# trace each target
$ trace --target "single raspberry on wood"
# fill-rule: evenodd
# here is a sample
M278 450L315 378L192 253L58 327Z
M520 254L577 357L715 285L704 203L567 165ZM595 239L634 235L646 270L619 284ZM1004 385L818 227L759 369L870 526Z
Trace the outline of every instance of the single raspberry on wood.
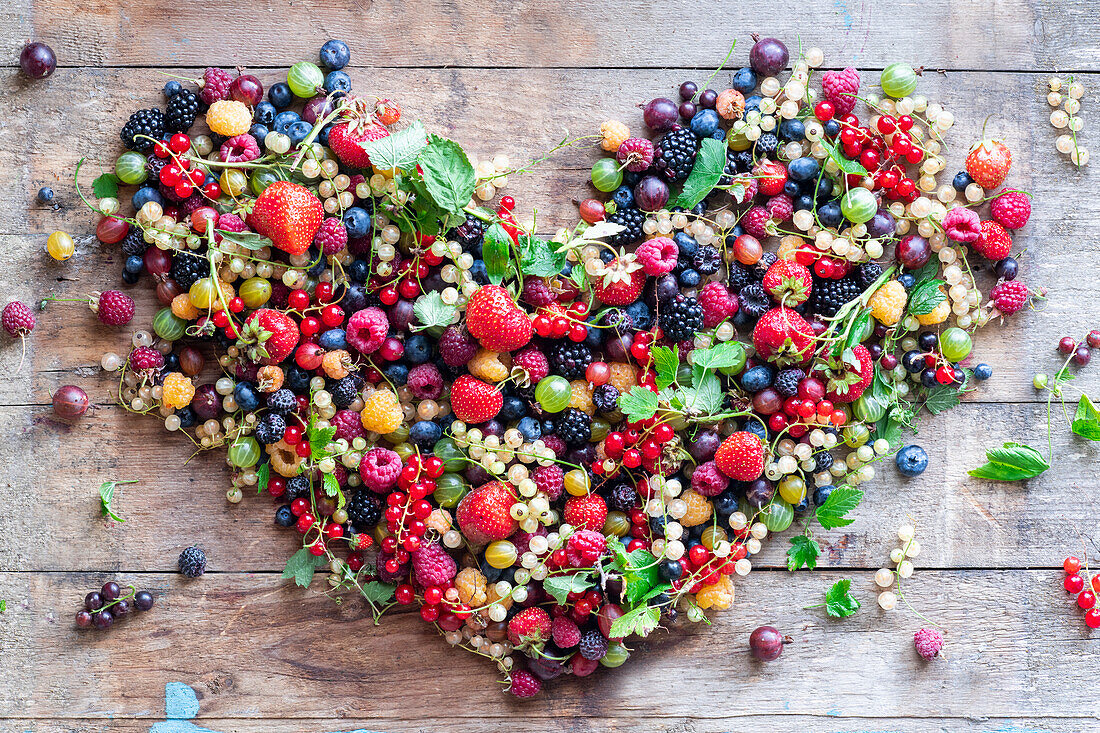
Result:
M29 334L36 327L36 319L30 307L19 301L11 301L4 308L0 317L0 321L6 333L13 338Z
M914 635L914 639L915 647L918 653L924 660L929 661L937 656L942 648L944 642L942 634L939 630L926 628L917 631Z
M828 71L823 74L822 83L822 90L826 99L833 104L836 116L843 116L849 114L855 105L860 83L860 74L852 67L848 67L841 71Z
M1000 282L991 289L990 294L993 304L1003 315L1011 315L1022 309L1027 303L1030 297L1030 293L1026 285L1018 280Z
M542 684L541 680L537 677L529 672L524 670L512 671L509 692L518 698L528 698L534 696L541 690Z
M97 313L99 320L106 325L115 326L123 326L130 322L134 315L136 305L131 297L119 291L113 289L102 293L90 304L93 311Z

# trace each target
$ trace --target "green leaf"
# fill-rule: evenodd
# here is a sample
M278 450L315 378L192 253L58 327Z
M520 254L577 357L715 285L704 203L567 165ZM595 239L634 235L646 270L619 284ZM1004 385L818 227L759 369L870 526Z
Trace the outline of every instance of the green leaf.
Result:
M869 172L863 167L859 161L846 158L840 150L838 145L823 136L819 141L828 152L829 156L843 173L850 175L854 174L864 176L870 176Z
M674 350L664 346L657 346L652 348L650 353L653 360L656 372L656 384L659 389L663 389L675 382L680 363L677 344Z
M587 288L588 279L587 274L583 267L578 265L573 267L570 274L570 280L575 284L579 291L584 292Z
M338 482L334 474L326 473L323 476L323 488L326 495L330 497L336 496L340 491Z
M1034 478L1049 469L1050 465L1039 451L1027 445L1014 442L1006 442L1003 447L991 449L986 452L987 463L968 472L972 477L998 481L1016 481Z
M496 221L485 232L483 238L483 257L486 267L487 275L491 283L499 286L511 268L512 260L510 251L513 242L509 234L500 223Z
M629 602L635 603L641 600L659 581L657 565L655 556L647 550L638 549L628 554L628 563L623 573L625 588L624 594Z
M470 201L476 186L475 170L462 148L456 142L432 135L427 146L420 151L417 161L421 169L425 188L432 199L439 207L448 212L458 214Z
M940 286L944 285L945 281L938 279L930 279L914 286L910 293L908 303L908 312L914 315L926 315L935 310L947 297L945 293L940 290Z
M595 586L595 581L590 578L588 573L576 573L569 575L558 575L546 577L543 583L543 587L546 592L553 596L559 605L565 605L569 593L580 592L587 590Z
M257 484L258 488L257 493L260 494L264 491L270 478L270 463L265 461L257 470Z
M222 239L235 245L240 246L253 251L273 246L272 240L254 232L233 232L217 229L212 230L221 235Z
M805 567L812 570L817 567L817 559L821 552L820 546L813 538L806 535L798 535L788 538L791 546L787 551L787 568L792 571Z
M568 261L566 252L557 252L551 243L541 239L524 235L521 239L521 251L520 266L523 274L541 277L548 277L560 274Z
M870 324L871 318L869 309L862 309L855 317L840 350L841 352L849 350L861 342L866 330Z
M325 555L315 556L304 546L288 559L282 575L283 580L293 578L296 584L301 587L308 587L311 582L317 568L328 563L328 559Z
M944 386L939 386L930 391L926 400L924 406L931 414L935 415L950 409L960 404L959 393L957 389Z
M727 341L705 349L696 349L691 352L692 364L703 369L720 369L734 366L740 362L745 348L739 341Z
M658 406L658 396L644 387L636 386L625 394L620 394L618 400L619 407L626 419L632 422L636 422L653 417Z
M107 198L115 198L118 194L118 186L119 180L113 173L103 173L94 180L92 186L95 197L100 199Z
M902 424L897 415L900 409L897 405L891 407L883 418L879 420L872 436L874 440L880 439L886 439L892 448L900 446L902 439Z
M2 613L6 612L6 609L7 605L6 600L2 599L0 599L0 613Z
M102 483L99 489L99 495L101 503L101 514L121 523L126 521L115 513L112 507L112 503L115 492L118 486L126 484L138 483L136 480L129 480L125 481L115 480L109 480Z
M668 583L661 584L652 588L641 598L639 602L646 602L663 593L667 593L672 591L672 586Z
M439 291L433 291L419 296L413 307L413 312L420 324L411 330L418 331L435 328L440 328L450 325L458 310L456 306L445 304Z
M723 401L723 394L720 381L716 374L706 371L697 381L697 385L679 391L684 408L702 414L712 414L717 412L721 409Z
M1092 441L1100 441L1100 412L1087 395L1082 394L1078 404L1076 412L1071 425L1071 429L1073 433Z
M660 609L652 606L640 605L612 622L608 635L612 638L624 638L633 634L639 636L644 637L657 628L660 618Z
M835 583L825 594L825 603L826 611L829 616L842 618L851 616L860 609L862 603L850 593L851 580L843 579Z
M820 524L826 529L833 529L850 525L854 520L846 517L847 514L858 506L863 497L863 491L850 487L838 487L832 491L825 503L818 507L816 511L816 516Z
M940 268L940 263L937 258L932 258L929 262L917 271L913 273L915 280L914 285L918 285L936 278L938 276Z
M723 174L726 162L726 143L712 138L704 138L697 154L695 163L688 178L684 183L681 193L670 206L679 206L690 210L706 197L719 182Z
M373 603L385 603L393 598L396 586L376 580L367 582L361 586L361 593L367 600Z
M618 234L626 230L626 226L605 220L588 226L579 234L580 238L584 240L594 240L601 239Z
M398 168L408 171L413 169L420 153L428 145L425 129L420 120L415 120L412 124L383 138L366 143L361 146L363 150L370 158L371 165L378 170L390 170Z
M318 429L315 425L311 424L307 430L307 437L311 450L311 458L314 460L319 460L329 456L328 445L333 439L336 433L336 426L331 426L324 429Z

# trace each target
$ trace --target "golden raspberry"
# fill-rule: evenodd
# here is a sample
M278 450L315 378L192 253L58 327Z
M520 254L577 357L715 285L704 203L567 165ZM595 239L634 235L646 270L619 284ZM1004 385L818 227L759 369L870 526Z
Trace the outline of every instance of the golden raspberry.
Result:
M185 320L195 320L199 315L199 311L192 303L187 293L182 293L174 297L171 303L171 310L174 315Z
M696 603L703 609L726 610L732 607L735 596L735 588L728 575L721 575L719 580L714 584L703 587L696 595Z
M600 132L602 136L601 145L602 149L609 152L617 152L622 143L630 136L630 131L626 124L616 120L607 120L600 125Z
M349 352L342 350L333 350L325 354L322 361L322 366L327 376L333 379L341 379L349 374L353 363Z
M571 387L571 394L568 406L582 411L591 416L595 414L595 408L592 398L593 385L584 380L574 380L570 383Z
M459 599L473 608L478 608L486 604L487 598L487 578L476 568L469 567L461 570L454 579L454 584L459 594Z
M491 383L501 382L508 378L512 365L511 353L506 352L502 353L492 352L480 347L475 355L467 365L469 372L474 376L484 381Z
M392 432L402 425L404 415L398 397L391 391L387 389L379 389L365 399L361 417L362 423L365 430L385 435Z
M207 124L212 132L223 136L230 137L247 133L251 127L253 115L245 104L234 100L220 100L213 103L208 110L206 116Z
M513 600L510 594L503 597L499 596L496 592L496 583L490 585L489 583L486 594L486 604L499 603L504 609L510 609L513 602Z
M451 529L453 525L451 514L446 509L438 508L431 512L429 516L425 522L428 528L442 534Z
M745 109L745 100L742 93L733 89L726 89L718 94L715 107L721 118L727 120L738 120L743 116Z
M195 387L189 378L178 372L170 372L163 381L162 405L176 409L183 409L189 405L195 394Z
M780 241L780 245L776 253L778 258L785 261L794 261L796 252L805 244L805 240L798 236L794 235L786 235Z
M887 326L896 325L903 315L908 297L904 286L896 280L890 280L882 285L879 289L874 292L868 302L871 309L871 315L880 323Z
M610 373L609 382L622 394L628 392L632 387L637 385L637 371L635 367L625 363L609 362Z
M951 312L951 303L945 293L945 298L934 310L929 313L916 316L918 321L922 325L935 325L943 322L947 319ZM942 286L938 289L942 293L944 292Z
M702 524L710 519L713 507L710 501L705 497L692 490L687 490L680 497L687 505L687 510L683 517L679 520L680 524L686 527L693 527Z
M257 373L257 381L258 387L261 392L268 393L275 392L283 385L285 376L283 371L279 366L269 365L260 368Z
M298 455L295 446L288 445L283 439L278 442L264 447L270 458L271 469L280 475L289 478L297 475L301 464L304 459Z

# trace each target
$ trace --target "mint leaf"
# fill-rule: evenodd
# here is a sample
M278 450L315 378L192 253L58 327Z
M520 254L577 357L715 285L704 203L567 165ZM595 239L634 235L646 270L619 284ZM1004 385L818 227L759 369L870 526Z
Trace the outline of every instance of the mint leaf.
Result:
M908 312L914 315L925 315L934 311L947 297L939 288L946 283L940 279L930 279L916 285L911 290L908 302Z
M570 575L558 575L546 577L543 583L543 587L546 592L553 596L559 605L565 605L569 593L585 591L595 586L595 581L591 579L587 573L575 573Z
M435 328L442 328L451 324L458 308L453 305L449 305L444 302L439 291L433 291L420 296L414 304L413 311L420 325L413 327L413 332Z
M628 421L635 422L648 419L654 415L658 406L658 396L644 387L636 386L625 394L620 394L618 400L619 407Z
M825 503L818 507L816 511L816 516L821 526L827 529L833 529L849 525L855 520L845 517L849 512L856 508L862 499L863 491L850 487L838 487L832 491Z
M328 563L326 555L314 556L308 549L303 547L288 559L282 575L283 580L293 578L296 584L301 587L308 587L311 582L317 568Z
M863 176L870 176L869 172L857 161L846 158L841 152L838 145L823 137L819 142L828 152L829 156L837 165L842 172L849 175L855 174Z
M1006 442L1003 447L991 449L986 452L987 463L968 472L970 476L997 481L1014 481L1025 480L1036 477L1051 467L1038 450L1024 444L1012 442Z
M789 571L794 571L804 567L813 570L817 565L817 559L821 552L820 546L813 538L806 535L799 535L788 538L791 546L787 551L787 566Z
M633 634L644 637L657 628L660 618L660 608L641 605L616 619L612 624L609 630L609 637L615 639L624 638Z
M851 616L860 609L862 603L850 593L851 580L843 579L835 583L825 594L825 603L826 611L829 616L843 618Z
M257 493L261 494L266 488L270 478L270 462L264 462L257 470Z
M657 346L652 348L650 353L654 363L656 374L656 385L660 391L675 382L680 363L677 344L674 350L664 346Z
M1073 433L1089 440L1096 441L1100 440L1100 412L1087 395L1082 394L1080 399L1071 425L1071 429Z
M121 481L119 480L109 480L102 483L99 489L99 494L101 505L101 514L121 523L126 521L115 513L112 507L112 503L115 492L119 485L137 483L136 480Z
M470 201L476 186L476 175L473 167L461 146L452 141L432 135L427 146L420 151L417 160L422 172L425 189L437 205L446 211L458 215Z
M94 195L99 199L108 198L115 198L118 194L118 184L119 180L113 173L103 173L94 180L92 186Z
M397 168L409 171L414 167L421 152L428 144L425 129L420 120L414 120L412 124L383 138L366 143L361 146L363 150L370 158L371 165L378 170L391 170Z
M691 352L691 358L694 366L704 369L719 369L732 367L740 363L744 353L744 346L738 341L727 341L705 349L696 349Z
M670 206L679 206L690 210L706 197L719 182L723 174L726 162L726 143L712 138L704 138L697 154L695 164L678 197Z
M566 252L557 252L552 244L544 240L528 236L521 237L522 250L520 261L520 266L523 274L541 277L549 277L560 274L568 261Z
M2 613L6 612L6 609L7 605L6 600L2 599L0 599L0 613Z
M384 603L393 598L396 586L375 580L367 582L361 586L361 593L367 600L373 603Z
M941 386L931 390L923 406L932 414L935 415L952 408L960 404L959 393L957 389Z

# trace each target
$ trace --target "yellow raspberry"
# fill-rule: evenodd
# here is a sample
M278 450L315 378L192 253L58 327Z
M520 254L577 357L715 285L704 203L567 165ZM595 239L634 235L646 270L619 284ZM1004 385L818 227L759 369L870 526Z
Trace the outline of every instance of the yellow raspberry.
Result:
M397 395L387 389L379 389L365 399L361 417L362 423L365 430L385 435L394 431L402 424L404 415Z
M925 314L916 316L918 321L922 325L935 325L943 322L947 319L951 312L951 303L945 293L945 298L932 312ZM939 292L944 293L943 287L939 287Z
M680 498L687 504L687 511L679 521L682 526L689 527L693 527L702 524L710 519L713 507L710 501L705 497L692 490L688 490L682 494Z
M458 592L460 600L473 608L478 608L485 605L487 600L487 578L476 568L469 567L460 570L454 580L454 585Z
M207 124L211 131L217 134L229 137L247 133L251 127L253 115L244 103L233 100L220 100L213 103L208 110L206 116Z
M183 409L190 404L195 394L195 387L189 378L178 372L171 372L165 377L162 387L162 405L176 409Z
M780 241L780 245L776 253L779 260L794 261L797 251L801 249L806 242L801 237L794 235L786 235Z
M892 326L897 324L903 315L907 301L907 293L903 285L896 280L890 280L882 285L879 289L874 292L868 302L871 309L871 315L880 323L887 326Z
M585 380L574 380L570 383L571 389L571 394L568 406L582 411L591 416L595 414L595 408L592 398L593 386Z
M269 365L260 368L257 373L257 383L260 391L266 393L271 393L276 391L283 385L285 377L283 370L279 366Z
M442 508L437 508L431 512L425 523L429 529L432 529L441 534L451 529L453 525L450 512Z
M264 448L270 457L271 468L280 475L289 478L297 475L301 464L304 459L297 454L296 447L288 444L283 439L277 443L268 445Z
M322 361L322 366L327 376L333 379L341 379L349 374L350 368L353 364L349 352L342 350L333 350L325 354Z
M701 609L727 610L732 607L735 596L735 588L728 575L721 575L719 580L715 584L704 586L696 595L696 602Z
M601 145L602 149L609 152L617 152L622 143L631 135L627 125L617 120L607 120L600 125L600 132L602 136Z
M171 305L171 310L174 315L185 320L194 320L199 316L199 311L192 303L187 293L181 293L173 298Z
M501 382L508 378L512 365L512 359L510 353L500 353L489 351L484 348L479 348L475 355L467 365L468 371L474 376L484 381L492 383Z
M632 387L637 385L637 371L635 367L628 364L616 362L609 363L610 372L609 383L613 385L621 394L628 392Z
M486 604L498 603L507 610L512 606L513 600L510 593L502 597L496 593L496 583L488 585L486 593Z

